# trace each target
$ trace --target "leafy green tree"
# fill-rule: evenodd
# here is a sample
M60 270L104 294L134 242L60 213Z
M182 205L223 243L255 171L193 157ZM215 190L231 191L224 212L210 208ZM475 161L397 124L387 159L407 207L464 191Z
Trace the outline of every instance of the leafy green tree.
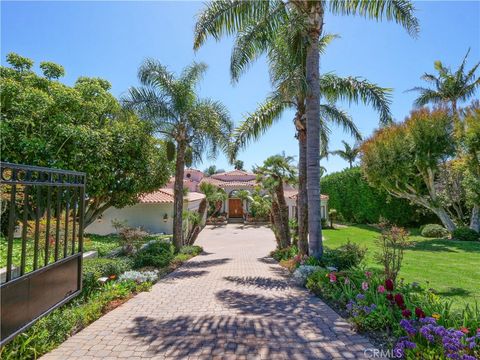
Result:
M59 79L59 78L64 76L65 72L63 66L56 64L52 62L41 62L40 65L41 70L42 70L45 77L50 80L53 79Z
M168 142L170 149L174 148L176 161L175 167L173 237L174 246L178 251L183 244L182 225L183 203L183 189L184 167L192 162L201 161L202 155L206 152L210 158L214 158L219 148L226 149L232 126L227 109L219 102L208 99L200 99L196 93L196 87L206 70L206 65L202 63L194 63L184 69L181 75L177 77L156 60L148 59L140 66L138 73L139 80L142 86L129 88L129 95L122 100L126 108L134 110L138 116L153 126L156 132Z
M263 165L256 168L257 180L261 185L270 195L272 199L272 206L271 210L272 214L274 232L280 249L290 246L290 235L288 209L284 194L284 185L296 183L297 172L295 167L292 165L293 157L282 155L275 155L266 159Z
M241 160L235 160L234 165L234 169L237 170L244 170L244 162Z
M215 165L212 165L210 166L203 171L207 176L210 176L216 173L217 171L217 169Z
M268 49L269 45L285 34L290 35L288 43L297 50L304 48L305 52L294 51L290 53L303 53L301 57L305 68L306 90L305 106L306 126L308 130L307 143L308 221L311 254L320 258L323 251L322 244L320 202L320 178L319 155L321 125L318 121L321 115L320 104L319 72L320 42L322 36L324 12L328 10L335 15L358 15L379 20L393 20L406 28L410 33L415 34L418 30L418 21L413 15L413 5L407 0L355 1L336 0L328 2L298 1L291 3L277 0L265 1L238 1L224 0L208 3L198 18L195 30L194 49L199 48L210 35L218 40L224 35L238 34L238 41L251 45L241 58L245 65Z
M415 105L419 107L430 104L443 105L449 105L454 113L457 114L458 101L467 101L474 96L477 89L480 85L480 79L476 79L476 72L480 64L479 62L473 66L470 70L466 71L465 67L470 50L468 50L462 62L456 71L452 72L450 68L444 66L441 61L435 61L434 67L438 75L426 73L420 78L433 85L433 88L415 87L408 91L414 91L420 93L415 101Z
M209 210L208 213L209 216L214 216L220 209L222 202L227 200L228 196L226 192L222 189L215 185L207 182L201 182L199 188L200 192L202 192L206 197L207 206Z
M441 200L438 189L435 184L441 169L440 164L455 155L455 141L452 129L452 116L445 110L434 110L422 109L412 112L410 116L404 123L396 124L378 131L362 145L362 168L370 184L386 191L393 196L406 199L435 213L448 230L452 231L456 228L455 224Z
M331 152L332 155L336 155L341 157L341 158L349 163L350 170L352 167L353 169L353 164L356 160L359 155L359 148L350 146L348 143L342 140L342 143L345 149L341 149L337 150Z
M40 76L30 70L34 62L15 54L8 54L7 61L12 67L0 67L1 135L1 160L9 162L87 172L85 226L89 225L109 207L122 207L136 203L139 195L150 192L164 185L168 180L171 173L171 167L165 156L165 146L151 135L151 128L136 117L122 111L120 104L109 92L110 84L105 80L82 77L72 87Z

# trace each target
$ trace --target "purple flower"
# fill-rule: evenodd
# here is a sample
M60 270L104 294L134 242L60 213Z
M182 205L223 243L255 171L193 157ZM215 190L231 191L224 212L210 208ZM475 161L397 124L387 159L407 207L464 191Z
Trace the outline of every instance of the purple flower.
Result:
M470 355L465 354L462 356L462 360L476 360L476 358L475 357Z
M431 343L434 342L434 337L431 333L432 328L432 325L424 325L426 326L422 326L420 330L420 334L428 341Z
M346 309L349 311L351 311L352 310L355 303L353 300L350 300L346 305Z
M400 326L410 335L412 335L416 334L416 330L411 321L406 319L402 319L400 322Z
M436 320L432 317L424 317L426 318L421 318L420 321L421 323L426 324L431 324L435 325L436 324Z
M364 300L365 299L365 295L361 294L357 294L356 298L358 299L356 300Z
M412 349L416 348L416 344L415 343L408 340L408 337L401 337L397 343L394 349L394 351L395 357L399 358L403 358L404 356L404 350L407 349Z

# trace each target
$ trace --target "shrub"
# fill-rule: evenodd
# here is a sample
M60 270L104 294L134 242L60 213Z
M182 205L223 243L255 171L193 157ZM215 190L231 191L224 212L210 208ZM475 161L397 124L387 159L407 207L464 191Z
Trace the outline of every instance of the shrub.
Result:
M95 290L99 289L101 285L98 281L99 278L104 277L108 277L115 278L122 273L131 269L132 269L132 263L130 259L124 258L106 259L108 258L95 258L93 259L86 259L83 263L83 286L82 293L84 297L90 295Z
M156 241L150 243L146 246L137 252L134 258L134 268L139 268L149 266L160 268L165 267L171 262L174 256L174 248L170 243L162 241Z
M428 225L424 225L421 229L421 235L428 238L439 238L444 237L448 235L448 231L442 226L438 224L426 224Z
M395 281L400 270L403 259L404 250L408 245L408 232L402 228L394 226L390 228L386 228L384 224L383 226L381 234L377 240L380 250L381 251L375 254L375 258L378 263L384 267L384 273L386 278Z
M380 222L380 218L382 217L395 224L404 226L411 225L417 225L425 221L426 216L422 215L419 207L413 206L407 200L395 198L391 196L377 187L370 186L363 176L361 169L357 168L347 169L321 177L321 184L322 194L329 195L329 208L337 210L337 222L364 223L376 224ZM434 217L434 215L429 214L427 220Z
M480 233L479 233L474 230L467 227L457 227L452 233L452 238L456 240L465 241L476 241L480 240Z
M296 255L298 254L298 248L295 246L291 246L283 249L277 249L271 252L270 256L274 258L276 260L280 262L281 261L288 260L292 258Z
M323 258L322 256L321 263L323 266L334 267L338 270L342 270L347 269L354 267L359 266L365 257L367 249L349 241L347 243L335 249L325 248Z
M140 228L122 227L119 232L119 242L123 249L123 252L128 255L132 254L138 250L142 244L144 239L148 236L148 233L144 231Z
M319 266L311 265L301 265L294 271L292 276L295 282L299 285L305 285L307 278L316 271L317 271L321 268Z
M321 218L321 227L324 228L328 228L329 226L329 224L326 218Z
M158 277L158 271L148 271L142 272L133 270L125 272L121 275L120 276L118 280L121 282L126 281L132 281L138 284L141 284L147 282L153 283L157 281Z
M203 251L203 248L200 246L192 245L194 246L183 246L178 253L183 254L195 256L199 254Z

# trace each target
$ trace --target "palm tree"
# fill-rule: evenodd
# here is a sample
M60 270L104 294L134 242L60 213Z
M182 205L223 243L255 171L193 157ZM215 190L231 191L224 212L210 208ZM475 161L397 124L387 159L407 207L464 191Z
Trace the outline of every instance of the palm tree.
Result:
M421 107L431 103L436 104L446 104L450 105L452 110L455 115L457 114L457 106L459 101L467 101L474 96L476 90L480 83L480 78L476 79L475 73L480 64L480 62L473 66L469 71L465 72L466 63L470 50L469 48L458 69L453 73L451 69L444 66L441 61L436 61L433 66L439 75L426 73L420 78L432 84L435 88L415 87L409 90L419 92L419 96L415 99L415 105Z
M273 227L277 240L279 249L282 249L290 246L290 236L288 208L284 194L284 184L294 184L296 181L297 173L296 168L292 165L293 157L282 155L275 155L266 159L263 165L254 169L257 176L257 180L267 192L271 195L272 201L272 206L271 210L273 222Z
M185 165L193 161L201 161L202 155L206 152L210 158L214 158L219 148L226 149L232 128L232 124L227 110L221 103L208 99L198 98L195 87L207 69L206 65L202 63L194 63L184 69L181 75L177 77L156 60L148 59L139 67L138 76L141 86L130 88L127 96L122 100L126 108L133 110L143 119L150 122L154 127L156 132L167 141L167 151L172 159L176 157L174 192L173 242L177 251L183 245L182 224L183 202L183 182Z
M339 156L344 160L348 162L349 164L350 170L353 166L353 164L356 160L359 154L359 148L354 146L354 147L350 146L347 142L342 140L342 143L345 149L341 149L330 152L330 154Z
M259 138L275 121L279 120L284 110L291 107L296 110L294 121L296 129L296 136L299 142L299 190L297 202L298 216L298 241L299 251L303 254L308 254L308 230L306 173L307 169L306 163L307 135L305 104L307 91L305 77L305 64L301 55L302 49L294 49L289 45L293 42L287 38L292 34L286 32L282 42L279 37L276 42L270 45L268 56L270 71L270 75L274 90L264 103L252 114L245 119L234 132L236 139L231 151L234 158L238 150L247 145L249 141ZM389 107L389 89L382 88L363 79L355 77L342 78L330 73L322 75L320 82L320 88L327 102L320 106L321 116L320 121L321 153L320 160L328 155L329 124L333 123L341 126L355 138L360 141L361 137L356 126L347 113L337 108L334 103L339 99L351 102L369 104L380 113L380 123L388 123L391 118ZM243 53L248 53L247 49L250 43L241 44L239 40L232 55L232 77L236 79L245 65L240 65ZM320 42L321 52L337 36L331 35L325 35ZM326 169L320 166L320 174L324 173ZM240 33L239 39L243 38Z
M206 208L209 209L210 215L215 215L220 209L221 203L227 200L228 196L226 192L222 189L213 184L206 182L201 182L199 187L200 193L201 191L205 196L206 204Z
M237 170L244 170L244 162L241 160L235 160L234 163L234 169Z
M218 40L224 35L242 32L245 42L252 42L251 50L258 50L245 53L244 59L246 63L258 57L260 53L267 51L278 35L282 33L281 29L289 29L293 37L300 33L301 37L291 42L292 46L306 49L304 56L307 94L305 102L306 127L308 129L307 138L308 226L309 230L311 255L320 257L323 251L320 218L320 176L319 154L321 125L318 120L320 116L320 96L319 41L322 35L324 12L328 10L335 15L357 15L378 20L386 19L395 21L407 29L410 34L418 33L418 20L413 16L414 8L409 0L332 0L328 2L318 1L297 0L286 2L279 0L236 1L232 0L220 0L209 3L199 16L195 30L194 48L198 49L206 40L209 35Z

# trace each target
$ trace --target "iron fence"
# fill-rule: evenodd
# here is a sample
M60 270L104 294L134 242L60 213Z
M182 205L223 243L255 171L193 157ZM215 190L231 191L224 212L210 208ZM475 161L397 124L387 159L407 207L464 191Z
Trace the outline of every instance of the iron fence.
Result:
M85 173L0 162L1 212L2 249L1 254L2 267L0 280L1 302L1 345L5 344L17 334L25 330L41 317L78 295L81 290L81 279L83 244L83 224L85 200Z

